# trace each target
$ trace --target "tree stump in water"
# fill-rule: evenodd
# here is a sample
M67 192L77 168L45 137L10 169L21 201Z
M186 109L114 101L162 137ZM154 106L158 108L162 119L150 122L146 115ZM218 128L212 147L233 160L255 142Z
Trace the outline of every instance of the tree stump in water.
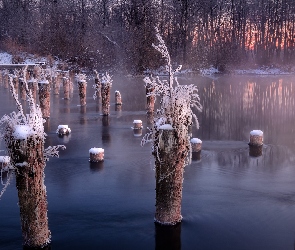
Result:
M52 79L53 83L53 87L54 95L59 95L60 81L60 77L53 77Z
M19 84L20 92L21 100L26 100L26 90L25 83L23 78L19 78Z
M263 132L260 130L253 130L250 132L249 149L249 155L253 157L258 157L262 155L263 143Z
M186 139L177 138L176 132L171 125L166 124L160 127L158 136L158 140L153 143L158 143L158 152L154 152L156 169L156 205L155 222L165 225L174 225L182 221L181 210L182 190L184 166L188 151Z
M90 157L89 161L92 162L99 162L104 160L104 149L100 148L91 148L89 151Z
M50 85L48 81L46 80L42 81L41 80L38 84L39 90L39 95L40 107L42 112L43 118L49 118L50 116Z
M100 98L102 97L101 92L101 83L97 76L95 78L95 87L94 85L95 89L95 98Z
M78 83L79 94L80 100L80 104L81 106L85 106L86 104L86 90L87 84L85 80L79 80Z
M44 184L44 170L45 166L44 153L44 142L42 138L36 135L28 135L26 138L21 136L21 133L17 134L17 129L10 138L8 147L13 165L17 168L16 175L16 186L17 186L19 202L21 223L24 246L37 248L39 247L43 247L49 244L51 236L48 226L47 209L47 203L46 188ZM26 125L19 126L18 129L24 130L28 130Z
M32 96L36 104L37 89L37 84L36 80L32 78L32 80L31 78L28 82L28 89L31 90Z
M115 93L115 104L118 105L122 105L122 98L120 92L116 90Z
M102 83L101 89L102 103L102 112L104 116L105 116L109 115L110 101L110 84L106 83Z

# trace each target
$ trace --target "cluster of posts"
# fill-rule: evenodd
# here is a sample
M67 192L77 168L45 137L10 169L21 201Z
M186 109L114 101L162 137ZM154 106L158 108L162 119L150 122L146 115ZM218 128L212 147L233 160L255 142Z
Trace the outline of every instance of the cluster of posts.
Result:
M44 148L42 138L28 138L26 141L25 151L23 139L13 135L15 137L10 140L12 143L11 148L23 149L17 151L18 153L12 154L12 161L17 165L27 164L32 165L37 171L32 172L30 167L25 169L21 175L17 175L16 181L18 190L20 208L23 234L25 245L31 247L41 247L47 245L50 241L50 232L48 228L47 213L47 205L46 192L43 181L45 164L43 155ZM172 125L166 124L160 127L159 130L162 135L159 140L159 152L163 161L160 168L156 168L156 204L155 221L163 225L174 225L180 222L182 218L181 213L181 207L184 157L179 157L179 145L176 145L177 141L172 139L174 136ZM28 88L36 102L38 92L40 106L43 118L50 118L50 98L51 86L53 87L54 95L59 95L61 83L63 87L64 100L70 99L73 89L73 85L70 79L68 71L57 71L53 74L47 74L40 67L36 66L33 70L28 70L25 76L22 71L17 74L9 75L9 71L3 71L0 75L0 81L6 89L9 85L9 76L12 77L15 89L20 91L20 96L21 100L26 100L26 91L25 82L28 82ZM111 84L107 77L100 79L97 74L95 78L95 98L101 99L102 103L102 115L107 117L110 113L110 94ZM259 130L254 130L250 132L249 150L249 155L257 157L262 155L263 140L263 132ZM86 105L86 92L87 84L85 75L81 74L75 77L79 92L80 103L81 107ZM147 114L151 116L154 112L155 100L154 90L153 86L146 85L147 105ZM201 160L202 141L198 138L191 138L190 144L193 160ZM94 147L89 150L89 162L104 162L104 149ZM142 120L134 120L133 124L134 136L142 136ZM62 136L71 133L71 129L66 125L59 125L56 133ZM122 103L122 98L119 91L115 91L115 101L116 107L121 107ZM9 165L7 157L0 157L0 162L4 168ZM36 159L43 159L37 162Z

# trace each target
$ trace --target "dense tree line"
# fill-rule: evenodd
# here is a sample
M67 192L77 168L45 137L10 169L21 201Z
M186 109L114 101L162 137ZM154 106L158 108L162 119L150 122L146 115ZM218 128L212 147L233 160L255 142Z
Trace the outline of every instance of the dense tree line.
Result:
M154 27L158 27L167 44L174 62L195 69L211 65L223 70L232 65L249 64L267 65L280 63L291 64L295 59L295 0L289 0L121 0L0 0L0 36L1 48L15 53L20 50L47 55L57 56L83 66L124 69L130 72L140 72L148 68L158 68L161 64L161 58L151 46L155 39L155 31Z

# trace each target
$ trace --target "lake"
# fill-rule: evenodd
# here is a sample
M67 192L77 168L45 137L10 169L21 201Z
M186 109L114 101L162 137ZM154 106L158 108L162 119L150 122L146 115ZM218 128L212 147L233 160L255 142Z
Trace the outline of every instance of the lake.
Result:
M179 82L185 84L197 84L204 112L196 112L201 126L199 130L193 128L192 135L204 141L200 161L193 160L185 169L183 188L182 213L183 222L175 227L162 227L154 224L155 200L155 176L151 145L140 146L142 136L135 136L131 128L134 119L141 119L143 123L143 136L147 131L150 121L145 112L146 101L143 78L133 78L114 76L109 117L101 117L101 105L91 97L94 93L93 80L88 81L86 107L79 107L78 87L74 85L74 91L70 100L63 100L62 88L59 96L51 95L51 118L44 124L47 135L45 146L63 144L68 148L60 153L60 158L51 158L47 163L45 171L45 183L47 190L49 227L52 234L51 249L178 249L233 249L294 249L295 242L295 76L222 76L218 78L198 77L179 77ZM14 177L0 201L0 249L11 250L22 249L22 239L17 194ZM258 129L264 132L263 156L257 157L250 157L248 144L250 130ZM14 102L8 90L0 86L0 116L16 110ZM105 161L101 163L89 163L89 150L93 147L102 147L105 151ZM59 137L56 133L57 125L66 124L73 130L69 136ZM121 109L115 108L115 89L121 92L123 104ZM2 141L0 149L5 149Z

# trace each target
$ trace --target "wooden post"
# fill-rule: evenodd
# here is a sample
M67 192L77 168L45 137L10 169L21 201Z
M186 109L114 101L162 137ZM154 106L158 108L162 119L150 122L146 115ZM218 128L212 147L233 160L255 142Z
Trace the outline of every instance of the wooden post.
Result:
M31 78L28 82L28 89L31 90L32 94L32 96L35 102L36 102L37 90L37 83L35 79L33 78Z
M146 86L147 105L147 113L153 113L154 111L155 98L154 91L154 87L149 85L148 83Z
M44 247L50 243L51 235L48 227L47 208L47 203L46 188L44 184L44 170L45 166L44 151L44 143L43 138L41 138L34 133L28 125L17 125L9 140L7 140L9 153L13 164L17 169L15 172L16 176L16 186L17 186L19 202L22 232L24 246L33 248Z
M4 88L7 89L9 88L9 75L7 70L5 70L4 73Z
M121 93L120 92L116 90L115 93L115 104L118 105L122 105L122 100Z
M142 129L143 128L142 124L142 120L134 120L133 123L133 128L134 130L138 129Z
M53 83L54 95L59 95L60 82L60 78L58 77L53 77L52 79Z
M80 100L80 104L81 106L85 106L86 104L86 91L87 85L86 80L79 80L78 82L79 94Z
M50 116L50 85L48 81L47 80L43 80L38 83L39 91L39 95L40 107L42 112L43 118L49 118Z
M15 75L12 76L13 80L13 84L16 92L17 90L18 92L19 86L18 81L18 77Z
M96 147L92 148L89 151L90 157L89 161L92 162L97 162L104 161L104 149L100 148L94 148Z
M19 84L20 92L21 100L26 100L26 93L27 95L26 90L25 83L23 78L19 78Z
M164 125L160 126L158 138L154 143L157 144L158 152L154 152L156 169L156 205L155 222L165 225L174 225L182 221L181 210L183 174L185 164L185 160L188 154L186 139L176 138L176 132L169 123Z
M95 87L94 85L95 89L95 95L94 93L95 99L97 98L100 99L102 97L101 94L101 86L102 88L100 80L98 78L96 74L95 79Z
M260 130L253 130L250 132L249 149L249 155L253 157L258 157L262 155L263 143L263 132Z
M200 160L201 152L202 145L202 141L200 139L196 138L193 138L189 141L191 142L192 154L192 159L195 160Z
M69 78L65 77L63 77L63 83L64 95L64 99L68 100L69 98L70 100L70 83Z
M102 111L104 116L108 116L109 115L110 101L110 84L108 82L104 82L101 84L101 88L102 104Z

